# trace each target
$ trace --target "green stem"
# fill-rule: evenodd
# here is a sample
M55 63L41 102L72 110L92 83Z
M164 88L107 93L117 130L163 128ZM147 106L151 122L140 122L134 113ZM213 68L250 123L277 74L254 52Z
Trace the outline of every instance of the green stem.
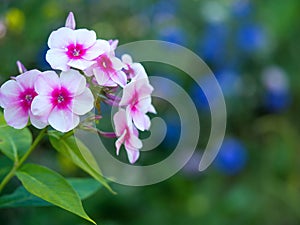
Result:
M28 150L21 159L17 162L16 161L13 167L10 171L5 177L0 184L0 193L6 185L14 176L16 172L22 165L26 160L32 152L37 146L44 136L47 130L47 127L40 131L40 132Z

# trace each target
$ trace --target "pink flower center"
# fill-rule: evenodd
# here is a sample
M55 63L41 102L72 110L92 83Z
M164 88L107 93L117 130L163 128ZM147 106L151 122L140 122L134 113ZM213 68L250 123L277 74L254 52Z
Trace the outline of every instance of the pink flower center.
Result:
M25 92L20 93L19 97L21 104L22 108L26 111L30 109L32 101L37 94L33 88L29 88L24 91Z
M97 58L97 63L101 70L107 73L111 73L115 72L114 67L113 69L113 65L109 57L105 54L101 55Z
M86 53L86 49L83 48L83 45L79 44L73 45L75 44L71 44L67 47L68 51L67 49L67 54L70 59L79 59Z
M64 87L59 88L61 89L54 89L51 95L52 99L51 100L51 104L52 102L53 106L57 106L60 109L66 109L68 107L72 100L73 99L70 92Z

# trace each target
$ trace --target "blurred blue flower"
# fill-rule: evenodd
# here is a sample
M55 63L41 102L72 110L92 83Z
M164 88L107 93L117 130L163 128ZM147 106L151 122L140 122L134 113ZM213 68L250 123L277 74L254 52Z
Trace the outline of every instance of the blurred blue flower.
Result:
M242 87L242 81L238 73L232 70L228 69L224 70L226 69L218 71L215 75L216 80L209 76L205 76L200 79L201 86L206 88L205 89L207 90L207 94L209 95L211 99L217 98L218 97L214 88L216 81L217 81L222 90L223 96L228 98L236 96L240 94ZM200 86L196 83L193 83L190 89L190 94L195 103L197 108L201 109L205 109L209 110L209 107L207 98Z
M237 43L239 48L244 51L250 53L262 50L266 43L266 37L265 30L261 27L257 25L253 24L250 24L240 27L237 33Z
M279 67L275 66L270 66L263 71L262 76L262 81L265 88L264 99L263 98L265 108L270 112L280 112L289 107L289 106L291 102L291 97L287 75L284 70Z
M223 24L210 24L204 29L204 33L202 39L200 40L198 54L204 58L204 60L208 60L210 62L219 65L217 64L223 63L226 56L227 48L228 31L227 27Z
M287 91L277 92L271 91L267 91L269 92L265 93L264 100L264 104L266 108L269 112L281 112L287 108L289 107L291 101L291 97L289 92Z
M235 138L225 138L217 156L214 162L215 167L220 171L226 174L231 175L237 174L239 172L245 167L247 160L247 155L248 155L245 147L241 141Z

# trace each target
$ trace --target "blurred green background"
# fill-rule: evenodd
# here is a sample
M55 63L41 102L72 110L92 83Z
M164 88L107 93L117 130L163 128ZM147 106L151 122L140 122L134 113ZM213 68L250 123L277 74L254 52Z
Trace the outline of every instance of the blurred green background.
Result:
M47 50L47 38L52 31L62 26L69 11L74 11L77 26L95 30L98 36L105 39L119 39L120 44L140 40L157 39L177 43L194 51L208 64L216 76L224 93L228 112L227 131L223 145L215 162L205 171L199 174L197 167L210 130L209 111L206 100L200 88L181 71L158 64L145 63L148 74L164 76L175 81L187 91L193 99L199 111L202 133L197 151L185 168L170 179L155 185L143 187L127 187L113 183L112 188L119 193L115 196L103 188L94 196L84 201L87 212L98 224L111 225L138 225L171 224L244 225L248 224L293 225L300 224L300 192L299 123L300 82L299 39L300 31L299 18L300 0L267 0L263 1L237 0L131 0L127 1L119 0L106 1L84 0L0 0L0 83L18 74L15 62L20 59L28 69L37 68L41 70L50 69L44 57ZM89 223L58 208L39 208L0 209L0 225L32 225L89 224ZM32 156L31 160L50 167L66 176L86 176L66 160L61 157L46 143ZM156 107L164 115L168 125L168 132L164 141L154 155L167 156L176 144L180 133L179 121L172 107ZM6 192L10 192L19 182L15 180L7 187ZM210 85L208 80L203 80L204 85Z

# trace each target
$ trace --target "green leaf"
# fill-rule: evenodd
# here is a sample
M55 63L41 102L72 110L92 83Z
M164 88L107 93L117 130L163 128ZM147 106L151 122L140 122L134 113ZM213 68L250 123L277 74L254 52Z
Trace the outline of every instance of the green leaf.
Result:
M93 220L89 218L89 217L84 210L79 196L69 183L59 174L45 167L33 164L26 164L19 170L18 170L16 174L18 178L22 183L26 190L42 199L73 213L95 224L96 224Z
M0 111L0 148L1 152L12 160L14 161L18 161L20 157L22 157L26 152L29 148L32 142L32 137L31 133L28 128L26 128L18 130L8 126L5 121L3 117L3 115Z
M50 131L48 132L51 145L60 153L66 157L67 157L76 165L89 174L94 178L100 182L105 187L113 193L115 193L110 187L107 182L102 175L97 163L92 154L86 146L79 140L75 140L74 136L64 137L63 134L59 133L56 131Z
M0 208L26 207L39 206L50 206L54 205L49 202L45 201L38 197L30 193L22 186L20 186L11 194L5 195L1 197L0 198ZM101 188L101 186L99 182L91 178L70 178L65 180L67 180L67 181L73 188L78 194L81 200L83 200L94 194L96 192Z

